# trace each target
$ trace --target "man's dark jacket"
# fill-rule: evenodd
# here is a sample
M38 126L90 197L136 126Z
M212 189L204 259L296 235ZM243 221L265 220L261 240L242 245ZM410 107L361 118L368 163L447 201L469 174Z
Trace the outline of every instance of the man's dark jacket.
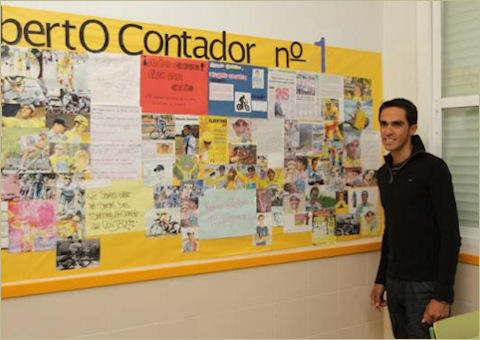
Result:
M457 212L450 172L444 161L434 155L427 153L419 136L415 135L412 139L413 148L411 156L400 167L394 176L392 170L393 160L390 154L385 157L386 162L379 170L377 175L382 204L385 211L385 231L383 237L381 259L375 283L385 284L387 277L409 281L436 281L436 287L434 293L434 298L441 301L453 303L453 287L460 244L460 239Z

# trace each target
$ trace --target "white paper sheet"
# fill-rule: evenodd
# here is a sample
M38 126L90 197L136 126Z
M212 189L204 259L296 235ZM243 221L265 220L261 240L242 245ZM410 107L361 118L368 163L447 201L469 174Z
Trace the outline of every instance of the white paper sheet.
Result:
M255 122L257 134L257 154L283 153L284 139L284 120L280 119L271 119L267 120L263 119L256 119Z
M363 169L378 169L382 165L381 154L381 145L380 134L378 131L370 130L365 130L362 132L360 146L361 144L361 162Z
M296 79L296 118L313 119L322 120L321 112L320 112L318 104L318 94L319 88L318 75L314 73L306 72L298 72Z
M117 145L91 144L90 148L91 160L91 173L93 179L141 179L141 145Z
M96 54L90 53L87 66L88 72L88 86L90 90L91 98L92 105L113 105L138 106L140 102L140 57L121 54L106 53Z
M140 107L124 106L92 106L91 111L91 140L92 144L116 144L129 145L133 144L137 145L141 143L141 111Z

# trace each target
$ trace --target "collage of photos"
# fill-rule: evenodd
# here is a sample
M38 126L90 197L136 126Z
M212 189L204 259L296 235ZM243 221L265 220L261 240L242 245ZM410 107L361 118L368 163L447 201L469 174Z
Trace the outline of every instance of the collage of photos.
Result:
M162 57L125 58L60 51L2 46L2 190L2 235L9 252L57 250L57 270L86 268L100 265L100 240L88 238L86 212L90 179L138 179L151 193L151 207L141 212L146 238L177 236L181 253L198 253L202 238L250 236L254 247L274 245L273 228L281 228L286 233L310 232L313 244L330 244L336 241L380 234L379 197L376 187L376 166L364 145L374 145L378 136L372 130L372 82L367 79L212 62L201 62ZM114 97L138 88L137 94L123 94L122 106L115 106ZM120 84L114 85L115 71L130 75L132 82L119 76ZM189 83L179 88L174 79L185 76ZM99 65L105 65L99 76L88 75ZM112 94L103 87L106 83L112 86ZM248 228L238 228L247 220ZM102 81L110 73L113 79ZM183 97L181 91L191 91Z
M2 61L2 156L1 160L2 176L2 213L8 212L7 224L1 224L9 230L1 235L8 235L8 253L55 250L58 242L86 240L85 229L85 208L86 196L84 183L89 172L90 160L90 103L86 75L87 54L44 50L7 46L1 47ZM75 265L67 265L61 269L71 269Z

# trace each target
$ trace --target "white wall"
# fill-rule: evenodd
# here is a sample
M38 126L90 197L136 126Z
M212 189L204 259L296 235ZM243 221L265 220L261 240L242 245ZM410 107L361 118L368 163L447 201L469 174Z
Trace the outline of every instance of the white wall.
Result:
M254 338L259 339L284 338L381 338L383 334L383 315L370 306L369 295L372 279L375 274L379 259L379 252L359 254L248 269L114 286L1 300L1 339L42 338L138 339L151 338Z
M127 338L156 337L281 337L340 337L355 338L380 337L383 331L383 314L373 314L368 304L368 294L379 253L372 253L268 267L93 289L12 299L2 301L2 332L4 337L123 337ZM107 17L135 21L228 32L272 38L313 42L322 37L326 38L327 45L383 53L384 99L402 96L418 103L420 111L419 131L428 147L430 114L428 95L429 91L427 61L425 43L428 39L424 17L430 2L328 1L275 1L221 2L217 1L107 2L25 2L3 1L8 5ZM349 301L341 298L347 294Z
M183 1L120 1L116 3L111 1L25 1L2 1L7 5L81 14L182 27L218 31L225 30L231 33L235 33L284 40L294 40L312 43L322 37L326 37L327 45L380 52L382 48L382 3L375 1L348 1L339 3L335 1Z

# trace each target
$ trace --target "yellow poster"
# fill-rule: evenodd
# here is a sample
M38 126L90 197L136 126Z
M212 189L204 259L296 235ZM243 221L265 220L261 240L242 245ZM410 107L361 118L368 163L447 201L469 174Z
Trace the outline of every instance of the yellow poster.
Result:
M9 45L33 46L37 48L65 50L75 52L83 52L87 51L95 53L106 52L122 53L129 55L152 55L247 64L259 66L288 68L316 72L321 72L322 52L320 47L308 43L270 39L235 34L225 31L218 32L119 20L7 6L2 6L2 42Z
M199 117L200 125L200 155L202 164L228 164L228 117L206 116Z
M382 99L381 55L377 53L330 47L322 47L304 43L246 36L223 31L216 32L38 10L2 6L2 44L44 50L56 50L74 52L95 52L100 57L107 52L127 55L153 55L253 65L319 73L324 64L326 73L356 78L367 79L372 97L372 128L378 129L377 111ZM101 262L99 268L83 268L85 272L102 272L103 279L96 278L100 284L112 284L112 280L105 272L159 265L191 259L210 259L228 256L304 247L314 244L330 244L336 240L332 232L336 227L333 219L315 215L313 232L287 233L280 226L272 229L272 243L266 247L253 247L251 235L219 239L201 239L199 252L181 253L181 235L165 237L145 237L145 212L154 209L153 187L145 186L143 180L114 181L108 186L87 188L85 194L86 238L100 238ZM198 121L200 132L196 137L197 147L194 154L178 154L173 165L173 185L180 185L181 181L204 179L205 191L225 188L229 171L237 160L244 168L256 165L261 178L260 189L271 189L276 210L272 208L273 225L283 225L283 211L281 196L283 185L283 157L273 165L270 159L262 165L271 167L258 169L257 156L258 139L255 135L254 123L247 119L233 119L211 116L201 116ZM45 289L43 280L67 275L55 270L55 251L13 254L2 251L2 267L9 269L2 276L2 296L14 296L12 290L4 289L3 284L10 283L12 288L17 282L40 279L35 285L39 291ZM143 139L151 141L158 148L160 134L157 130L164 127L154 127L156 115L163 112L155 112L144 117ZM141 278L156 278L155 274L146 269L145 274L131 274L130 280ZM166 152L145 148L143 156L157 156ZM53 281L50 291L62 288L62 282ZM171 145L170 152L175 149L174 140L161 140L167 146ZM344 218L339 223L357 226ZM20 295L30 293L32 288L28 286ZM201 272L203 267L197 266L191 272ZM209 268L218 268L217 262L212 262ZM72 280L72 287L80 288L76 281ZM377 231L378 223L373 227L373 219L370 228ZM272 144L282 150L283 144ZM231 150L229 155L229 144L237 146ZM125 282L130 279L120 278L118 282ZM171 266L173 273L180 267ZM262 263L269 264L265 256ZM347 240L351 236L340 236Z
M97 235L128 232L145 230L145 211L153 208L153 191L151 187L147 187L143 185L143 181L116 181L110 186L95 188L88 188L86 191L86 234L88 237Z

